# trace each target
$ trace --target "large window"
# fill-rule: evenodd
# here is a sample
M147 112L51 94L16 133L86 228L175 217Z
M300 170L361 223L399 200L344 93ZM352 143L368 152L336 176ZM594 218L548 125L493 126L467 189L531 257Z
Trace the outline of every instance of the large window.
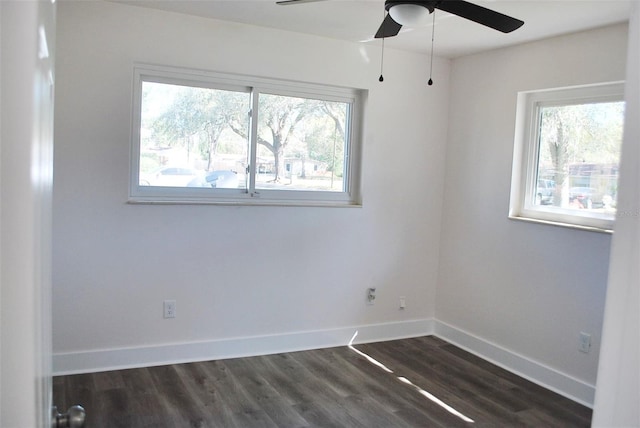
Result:
M360 156L359 126L361 119L361 91L352 89L164 67L139 65L135 67L130 202L183 203L217 203L356 206L360 204L359 184Z
M614 83L525 93L519 94L510 214L512 218L535 220L601 230L611 230L615 219L617 200L618 174L623 133L624 118L623 83Z

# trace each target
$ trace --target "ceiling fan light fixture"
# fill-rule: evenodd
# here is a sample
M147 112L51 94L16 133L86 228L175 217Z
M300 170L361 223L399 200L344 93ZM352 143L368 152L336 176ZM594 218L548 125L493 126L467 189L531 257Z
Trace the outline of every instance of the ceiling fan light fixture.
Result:
M429 22L428 16L430 12L428 8L418 4L405 3L403 4L396 4L389 8L389 13L395 22L403 26L414 27L426 26Z

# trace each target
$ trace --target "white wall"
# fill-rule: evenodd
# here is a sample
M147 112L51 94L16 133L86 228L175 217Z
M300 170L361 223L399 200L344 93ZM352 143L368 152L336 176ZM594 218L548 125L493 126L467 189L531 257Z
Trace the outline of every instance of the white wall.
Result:
M502 350L538 366L539 370L557 372L582 389L580 400L591 405L597 368L611 237L605 234L509 220L508 213L517 92L531 90L610 81L625 80L627 25L619 25L457 59L452 62L450 111L441 246L441 257L436 305L436 318L472 341L477 339L496 350ZM578 352L578 336L580 332L591 333L593 346L589 354Z
M394 327L391 335L415 334L407 320L429 320L434 314L447 125L449 61L435 62L434 87L427 87L428 56L390 50L385 53L385 83L378 83L380 50L376 47L144 9L119 4L61 1L58 12L58 34L54 211L54 369L61 371L131 365L193 357L185 354L162 355L162 346L178 343L194 344L270 335L283 351L278 336L309 331L317 332L305 346L324 345L315 339L327 332L380 324ZM363 208L318 208L127 205L132 87L132 66L134 61L340 85L368 89L367 118L364 129ZM162 300L177 300L177 319L162 320ZM365 305L365 289L373 286L379 290L375 306ZM407 310L398 310L399 295L407 296ZM212 352L210 347L199 354L204 358Z

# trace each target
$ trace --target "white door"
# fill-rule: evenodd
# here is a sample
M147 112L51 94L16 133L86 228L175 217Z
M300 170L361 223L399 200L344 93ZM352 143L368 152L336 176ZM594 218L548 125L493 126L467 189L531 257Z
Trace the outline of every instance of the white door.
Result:
M4 428L23 427L51 427L51 211L53 148L53 104L55 17L55 5L52 0L32 1L0 0L0 199L0 426Z

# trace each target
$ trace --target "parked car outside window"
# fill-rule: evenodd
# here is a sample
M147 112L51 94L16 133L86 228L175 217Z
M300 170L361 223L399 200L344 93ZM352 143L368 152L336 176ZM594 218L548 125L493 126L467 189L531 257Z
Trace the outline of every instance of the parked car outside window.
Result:
M553 203L556 184L554 180L544 179L538 179L537 184L536 201L536 205L552 205Z
M204 187L219 188L236 189L238 188L239 180L236 172L229 170L221 170L217 171L213 171L207 172L203 175L197 177L188 183L188 187Z
M193 180L202 175L202 174L192 168L171 166L162 168L161 168L150 174L145 175L140 177L140 185L168 187L187 187Z
M599 192L595 189L590 187L572 187L569 191L569 199L572 204L585 209L600 208L605 205L605 196L603 192Z

